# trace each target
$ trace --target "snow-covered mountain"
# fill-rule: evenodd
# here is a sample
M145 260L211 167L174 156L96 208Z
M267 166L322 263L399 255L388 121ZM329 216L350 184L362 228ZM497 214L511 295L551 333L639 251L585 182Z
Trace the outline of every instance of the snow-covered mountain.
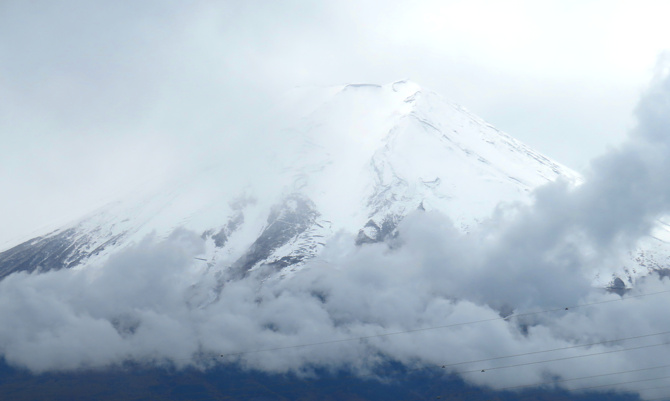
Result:
M283 116L281 127L268 135L269 150L263 157L267 162L248 183L238 178L247 175L228 164L222 167L215 164L175 179L150 190L141 190L130 199L123 199L91 214L72 224L21 243L0 253L0 278L19 271L41 271L64 268L84 268L97 263L151 234L163 238L180 228L197 232L206 243L206 251L192 263L221 280L234 279L260 268L286 275L300 268L305 261L318 255L326 242L340 231L355 233L358 246L383 241L393 235L399 222L409 213L418 209L441 211L450 217L461 231L467 232L490 215L500 202L531 202L530 191L543 184L560 179L579 185L581 178L579 174L533 150L457 105L411 82L402 81L387 85L352 84L338 87L299 89L289 94L275 113ZM666 243L670 238L669 231L660 223L657 232L621 266L612 266L612 271L594 272L594 278L606 285L616 276L626 279L661 267L667 258Z

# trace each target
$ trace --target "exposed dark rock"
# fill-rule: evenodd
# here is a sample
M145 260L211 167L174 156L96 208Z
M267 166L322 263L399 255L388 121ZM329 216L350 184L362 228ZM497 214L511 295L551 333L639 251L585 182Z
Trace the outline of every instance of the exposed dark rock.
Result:
M71 228L59 233L55 232L45 236L32 239L5 251L0 254L0 280L15 272L25 271L27 272L56 270L75 266L85 259L93 255L97 255L109 245L114 244L119 240L122 234L112 237L92 250L87 249L90 239L90 235L83 235L75 228Z
M223 248L228 240L229 236L239 228L243 224L244 220L244 216L242 212L238 212L231 217L227 224L223 227L216 233L211 229L204 232L201 237L204 239L210 238L210 237L214 240L215 246L219 248Z
M358 245L382 242L383 241L394 237L396 233L395 232L398 222L391 216L387 216L380 226L373 220L371 219L367 222L363 229L359 230L355 243Z
M260 235L249 248L247 252L232 265L232 278L243 277L253 266L266 259L276 250L314 225L319 214L310 200L298 194L294 194L287 197L281 204L274 207L268 217L266 226ZM304 256L293 255L284 257L273 263L275 267L280 268L297 263L303 260Z
M621 278L618 277L617 276L607 288L608 291L615 293L621 296L623 296L628 290L625 283Z

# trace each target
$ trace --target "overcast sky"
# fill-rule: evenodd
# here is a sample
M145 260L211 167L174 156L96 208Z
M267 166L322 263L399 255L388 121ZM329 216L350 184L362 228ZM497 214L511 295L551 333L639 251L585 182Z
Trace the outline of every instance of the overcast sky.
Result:
M512 204L464 236L439 212L413 212L400 225L395 243L355 247L355 233L340 233L327 242L321 255L290 280L266 281L261 268L238 280L221 279L225 259L211 269L191 270L205 246L200 233L180 230L163 239L148 237L95 266L36 274L14 273L0 282L0 354L11 364L36 371L108 366L128 360L190 364L195 356L284 347L333 339L366 337L366 341L342 342L341 347L297 348L275 353L241 353L236 359L241 365L273 372L299 371L310 366L368 372L386 355L409 366L435 365L565 347L586 341L640 338L669 330L665 304L670 282L652 275L637 280L624 303L616 295L593 287L593 266L617 265L670 209L670 137L670 75L656 63L669 37L664 19L670 10L660 2L568 1L543 2L411 1L266 2L179 1L103 2L83 1L0 1L0 188L0 245L52 223L72 219L150 179L158 180L214 157L226 158L227 176L252 165L264 134L257 121L293 87L361 82L386 83L406 77L453 100L561 163L585 172L585 182L576 188L559 181L536 190L533 204ZM615 343L590 348L609 356L596 360L564 360L541 370L533 365L467 379L476 384L501 386L541 383L548 377L579 377L627 369L642 380L670 357L665 336L638 353L619 354ZM421 339L383 334L458 323L459 330L420 332ZM558 313L499 320L501 310L526 312L558 307ZM487 319L489 326L460 323Z
M590 159L622 141L626 132L633 126L633 108L650 79L658 55L670 45L666 18L670 5L663 1L420 1L368 0L325 2L297 1L142 1L4 1L0 2L0 216L0 244L28 234L47 224L72 219L129 190L143 180L172 171L174 166L192 163L210 150L230 146L230 136L240 135L247 122L280 99L283 92L297 86L362 82L385 83L408 78L462 105L508 133L562 163L581 171L588 167Z

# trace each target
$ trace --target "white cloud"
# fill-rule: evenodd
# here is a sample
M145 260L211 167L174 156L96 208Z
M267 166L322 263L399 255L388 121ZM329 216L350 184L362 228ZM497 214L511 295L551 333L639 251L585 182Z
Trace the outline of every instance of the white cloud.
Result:
M562 272L546 281L542 276L553 266L522 263L507 276L488 258L501 256L497 249L456 233L443 216L418 213L407 218L400 228L402 246L392 250L383 244L355 248L353 235L328 244L324 258L291 279L262 281L257 276L226 283L217 301L203 307L189 302L198 273L192 256L201 253L202 241L195 233L180 231L161 243L152 237L113 258L105 265L82 270L62 270L33 275L13 274L0 283L0 349L8 362L37 371L109 366L129 359L144 363L207 366L214 360L239 363L243 366L270 372L296 372L309 375L312 368L348 369L365 374L390 357L411 367L436 366L661 332L667 329L662 294L562 311L503 321L495 308L504 305L518 312L619 299L617 295L588 287L588 281L578 274ZM467 381L496 388L545 382L547 375L568 378L654 366L668 358L666 346L609 354L573 360L495 370L482 374L462 374ZM458 372L567 356L575 356L653 343L668 337L658 337L506 360L492 361L449 368ZM670 280L653 277L639 283L632 295L670 290ZM292 348L298 345L370 336L366 339ZM453 325L457 326L386 336L380 334ZM574 387L601 383L593 380L565 385ZM626 379L645 377L642 373L625 375ZM262 352L252 351L285 347L289 348Z
M604 262L613 250L647 232L652 221L670 207L666 174L668 170L668 77L660 77L638 106L639 128L627 143L596 160L585 185L573 190L559 183L538 190L533 207L519 206L511 218L493 219L472 236L461 236L442 215L417 213L403 221L397 249L381 244L356 248L346 233L329 244L321 259L290 280L261 282L254 276L225 284L216 302L203 307L191 301L200 275L193 260L203 246L197 234L179 231L163 242L150 238L99 266L34 275L14 274L0 282L0 350L8 362L37 371L114 365L128 359L151 363L202 364L196 355L218 355L342 339L494 318L503 310L527 311L614 299L615 295L591 288L583 266ZM29 28L13 48L7 40L0 43L18 54L22 46L35 50L15 60L0 59L0 69L13 74L0 82L15 101L0 117L14 133L10 150L32 155L28 161L16 156L3 166L3 180L12 183L17 201L33 197L56 208L75 198L73 212L92 202L76 189L82 181L91 181L101 173L81 173L71 180L65 178L90 164L105 171L105 162L113 166L100 185L145 172L174 158L193 163L210 147L231 165L252 165L244 161L260 137L242 137L263 127L246 123L274 99L275 89L300 83L346 80L392 81L387 75L414 72L427 79L475 66L487 83L500 81L491 69L468 55L478 36L454 53L440 53L441 39L418 34L418 40L428 38L426 49L414 49L398 35L393 44L383 43L394 22L405 23L403 6L388 11L375 2L364 3L352 19L343 19L347 12L297 4L295 8L274 6L261 10L224 2L213 6L205 3L155 16L151 7L131 14L99 15L64 31L76 11L92 15L73 3L61 10L47 10L63 18L45 22L44 33ZM526 326L502 320L443 329L227 357L245 366L272 372L305 371L314 366L367 372L387 356L412 366L453 363L664 331L668 325L658 297L640 298L523 319ZM520 367L464 377L475 383L497 387L539 383L551 374L566 378L654 366L670 357L665 346L644 351L613 353L591 359ZM635 287L641 293L670 289L668 279L648 278ZM454 77L432 85L466 89ZM542 49L537 61L542 67L549 64L551 49ZM140 151L155 140L166 144L163 150ZM593 346L590 352L617 349L616 344ZM425 29L449 32L437 20ZM327 22L330 11L346 30ZM68 55L49 48L65 49L69 43L77 44ZM47 193L32 187L54 181ZM520 32L512 30L502 37L513 42ZM76 39L90 33L99 34L89 42ZM425 12L413 10L407 18L425 17ZM20 15L35 11L12 4ZM528 19L511 12L522 27ZM461 56L465 52L466 63L449 63ZM107 42L114 51L99 48ZM18 210L11 202L2 208ZM119 36L107 36L114 27ZM493 90L486 85L478 94ZM124 152L134 148L135 157Z

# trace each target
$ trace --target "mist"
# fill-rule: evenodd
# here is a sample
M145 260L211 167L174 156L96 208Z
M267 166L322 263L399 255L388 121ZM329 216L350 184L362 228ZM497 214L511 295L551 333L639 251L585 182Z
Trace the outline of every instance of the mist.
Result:
M465 235L442 213L415 211L400 223L397 236L384 243L355 246L356 233L340 232L294 276L283 279L263 269L219 287L223 264L207 268L196 258L206 247L200 233L177 228L167 239L151 235L105 261L79 269L12 274L0 282L0 354L9 365L39 372L105 369L131 361L146 366L207 369L221 363L252 370L315 377L317 371L344 372L374 378L389 361L461 375L468 382L497 389L529 385L574 389L604 385L599 389L637 392L648 400L664 394L632 381L668 375L669 334L505 359L491 358L670 332L666 304L669 278L657 273L637 279L623 297L593 285L592 271L621 264L625 253L651 232L670 207L670 85L667 56L662 56L652 81L637 103L634 126L624 141L582 167L588 157L624 136L644 69L630 64L655 52L664 24L648 21L668 14L656 11L614 20L606 45L578 33L593 31L593 18L584 18L570 34L565 29L567 16L582 15L569 7L538 40L524 43L549 9L528 17L515 12L500 20L500 8L478 7L472 11L458 1L442 8L427 0L415 8L395 2L346 2L340 7L303 4L257 6L232 2L145 2L129 7L110 3L70 1L57 4L12 1L0 3L0 125L2 136L0 183L7 193L0 203L3 224L0 243L29 235L38 225L59 225L143 185L212 166L221 173L212 180L235 196L249 186L267 203L284 190L276 166L286 164L280 154L292 145L278 129L277 119L289 119L276 104L293 86L364 82L389 82L406 76L439 90L547 153L584 171L584 184L558 182L536 189L531 204L501 204L489 218ZM635 40L622 52L634 30L645 33L645 40ZM579 356L585 357L503 368L528 362ZM628 373L571 381L556 381L618 372ZM595 7L598 18L610 9ZM622 31L621 26L647 27Z
M392 360L413 368L446 366L444 371L459 374L468 382L497 389L531 385L558 386L573 389L600 385L599 389L637 392L648 399L660 395L631 381L666 375L665 361L670 360L670 325L664 305L670 293L670 280L657 273L641 277L624 296L593 286L591 273L598 264L619 263L622 251L650 233L657 219L670 210L670 193L666 178L669 160L670 79L661 59L657 75L635 109L638 123L625 143L594 160L583 184L551 183L534 191L532 204L501 204L492 216L467 235L458 230L447 217L435 211L415 211L400 223L397 236L383 243L356 246L354 233L341 232L328 242L322 252L294 276L282 279L261 268L218 288L215 272L226 266L204 269L196 258L206 246L198 233L178 228L165 240L152 235L101 263L81 269L12 274L0 282L0 352L9 364L39 372L112 367L131 360L149 366L195 367L205 369L219 363L234 364L247 369L312 377L319 370L369 375ZM494 358L567 347L564 352L490 360ZM551 382L551 378L567 379L603 375L589 379ZM640 336L646 337L617 342L601 342ZM568 347L592 343L602 343L581 348ZM482 362L449 366L478 359ZM548 359L562 360L523 365ZM214 291L216 298L203 296Z
M0 245L20 237L27 239L47 226L54 228L127 194L146 181L175 174L176 170L200 161L215 149L234 145L254 142L245 128L261 111L276 104L282 93L297 86L326 85L361 82L382 83L409 78L452 99L545 154L581 171L595 154L621 141L632 120L629 112L646 82L656 53L666 45L662 7L644 2L631 5L598 1L583 5L518 2L508 8L492 1L461 2L344 1L334 5L304 2L245 4L234 1L148 1L135 5L73 0L59 2L7 0L0 5L0 139L0 183L9 195L0 200L1 220ZM635 27L622 32L621 26Z

